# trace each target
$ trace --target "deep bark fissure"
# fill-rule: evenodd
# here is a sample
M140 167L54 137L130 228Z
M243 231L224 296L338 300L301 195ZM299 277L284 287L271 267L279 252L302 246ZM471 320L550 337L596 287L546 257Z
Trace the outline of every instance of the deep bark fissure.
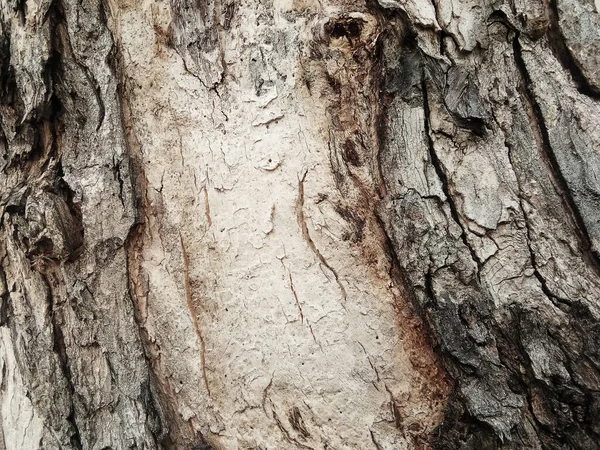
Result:
M585 223L570 191L568 183L562 174L559 164L553 150L543 114L533 92L530 87L532 82L522 55L522 50L519 33L515 33L513 40L514 61L521 79L519 83L526 111L530 117L534 133L540 137L538 148L547 167L554 186L563 203L563 207L572 221L580 241L583 252L587 256L586 260L596 273L600 275L600 258L592 248L591 241Z
M59 177L56 184L62 186L69 209L76 210L72 200L72 191L62 177L61 154L59 143L61 124L61 117L64 112L60 100L56 94L55 89L61 81L61 66L62 56L59 49L64 45L59 33L59 27L64 25L66 20L61 9L60 0L53 0L45 18L50 24L52 57L47 62L46 69L48 84L53 91L48 103L50 110L49 117L52 122L50 127L51 135L51 156L58 158L56 173ZM42 274L48 290L48 297L49 313L51 320L54 343L54 351L58 356L61 369L68 386L71 411L65 420L73 426L73 433L71 437L71 443L76 450L83 449L81 433L77 422L75 398L76 390L71 369L62 327L57 318L57 301L60 297L53 292L52 286L46 274ZM43 171L48 167L46 162Z
M4 283L4 288L2 293L0 296L0 326L6 326L10 327L11 308L10 295L6 287L6 283ZM5 277L3 267L4 262L0 260L0 275L3 279Z
M569 73L577 88L580 93L596 100L600 100L600 91L597 87L592 85L587 78L568 47L559 22L559 10L557 0L547 0L549 25L547 34L549 43L553 53L565 71Z

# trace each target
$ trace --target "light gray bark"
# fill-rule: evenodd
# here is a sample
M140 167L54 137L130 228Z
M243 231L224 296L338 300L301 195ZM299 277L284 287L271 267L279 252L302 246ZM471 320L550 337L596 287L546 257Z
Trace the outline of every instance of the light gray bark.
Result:
M600 13L590 0L335 1L285 0L254 1L2 0L0 7L0 221L0 449L396 449L600 449L600 97Z

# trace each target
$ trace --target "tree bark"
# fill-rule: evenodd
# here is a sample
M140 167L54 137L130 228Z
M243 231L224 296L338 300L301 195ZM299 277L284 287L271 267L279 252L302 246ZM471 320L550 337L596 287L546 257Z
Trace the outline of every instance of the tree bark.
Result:
M0 269L0 450L51 449L101 450L140 449L600 449L600 5L589 0L398 0L313 2L309 0L143 0L2 0L0 7Z

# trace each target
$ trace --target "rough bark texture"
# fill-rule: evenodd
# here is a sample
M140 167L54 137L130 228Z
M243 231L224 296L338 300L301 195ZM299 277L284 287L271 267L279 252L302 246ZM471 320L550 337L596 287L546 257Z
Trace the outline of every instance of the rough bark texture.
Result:
M134 449L600 449L600 8L590 0L337 0L329 3L306 0L1 0L0 5L0 297L0 450L51 449L101 450Z

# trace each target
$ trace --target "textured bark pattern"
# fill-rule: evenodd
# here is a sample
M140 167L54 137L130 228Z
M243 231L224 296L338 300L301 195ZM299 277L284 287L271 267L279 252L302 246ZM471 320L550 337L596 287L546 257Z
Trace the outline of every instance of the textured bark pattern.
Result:
M398 0L313 2L309 0L187 1L78 0L4 0L0 5L0 235L0 449L428 449L600 449L600 180L600 13L590 0Z
M127 153L124 143L120 101L111 60L114 56L113 38L106 26L106 14L101 3L92 1L75 4L56 2L2 2L2 123L4 147L2 186L2 264L5 278L2 300L2 347L3 359L2 424L5 448L150 448L155 445L150 379L128 290L126 255L123 245L134 221Z

